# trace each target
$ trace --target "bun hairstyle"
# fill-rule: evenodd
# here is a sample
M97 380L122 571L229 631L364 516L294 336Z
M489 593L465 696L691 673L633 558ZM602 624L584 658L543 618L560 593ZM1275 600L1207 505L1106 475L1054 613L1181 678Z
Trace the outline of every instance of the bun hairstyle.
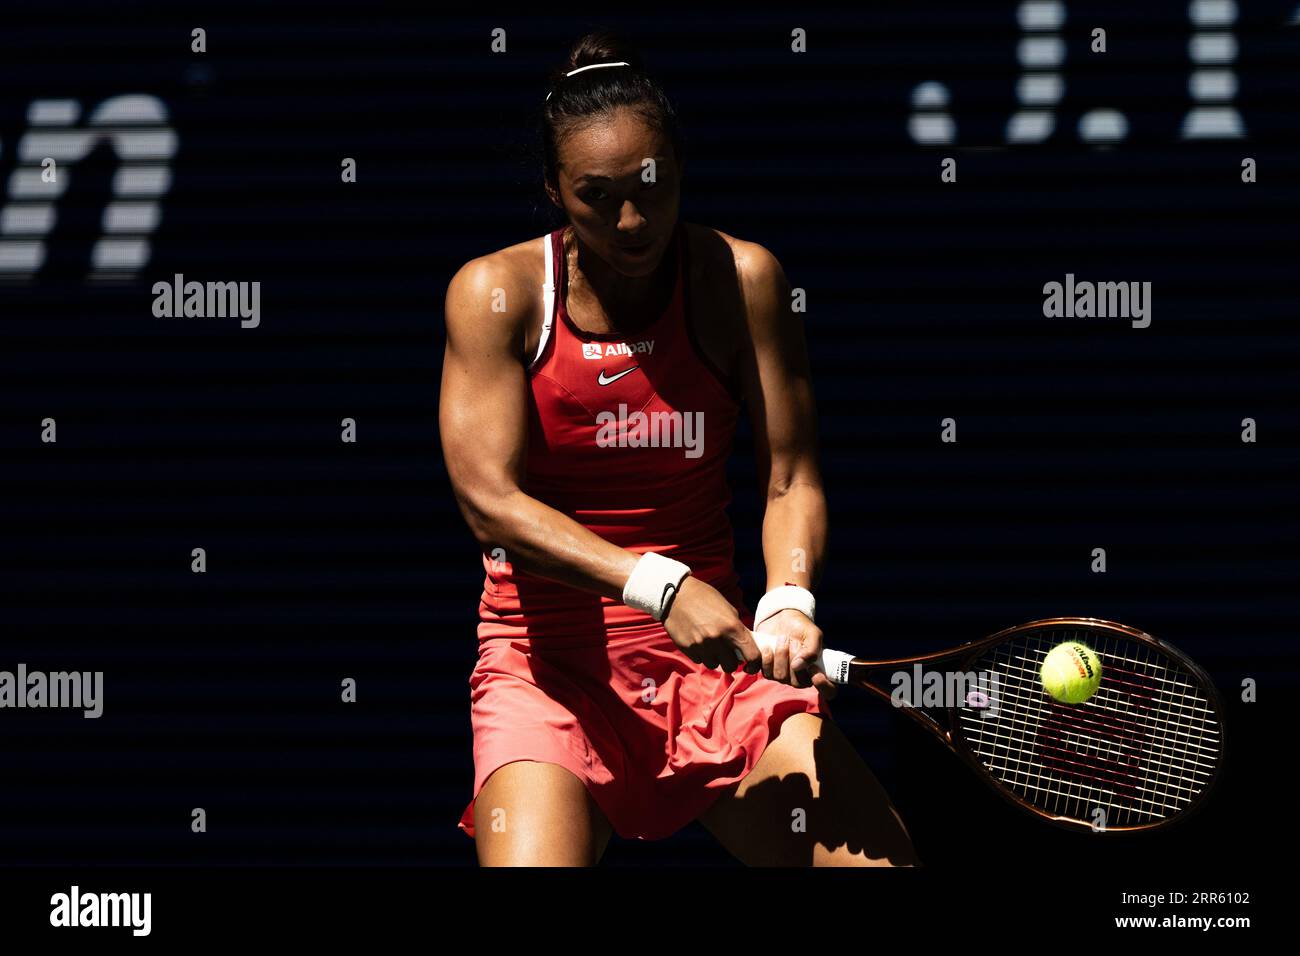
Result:
M575 43L565 64L552 71L549 91L542 107L540 126L545 183L558 191L558 150L565 138L578 128L619 108L631 108L650 126L670 140L678 163L683 159L684 146L676 112L658 82L647 73L640 55L629 43L610 31L602 30L586 34ZM600 68L585 69L599 64L611 64ZM621 62L628 65L612 66Z

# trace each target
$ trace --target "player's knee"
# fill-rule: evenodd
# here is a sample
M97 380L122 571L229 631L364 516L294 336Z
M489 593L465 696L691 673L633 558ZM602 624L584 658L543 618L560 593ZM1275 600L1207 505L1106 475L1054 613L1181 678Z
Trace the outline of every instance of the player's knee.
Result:
M482 867L583 867L595 865L596 861L593 854L575 852L576 848L568 847L542 846L532 840L488 840L478 846L478 863Z
M585 822L558 814L518 813L504 815L499 829L476 825L476 849L479 865L486 867L579 867L595 865L598 860L597 839Z

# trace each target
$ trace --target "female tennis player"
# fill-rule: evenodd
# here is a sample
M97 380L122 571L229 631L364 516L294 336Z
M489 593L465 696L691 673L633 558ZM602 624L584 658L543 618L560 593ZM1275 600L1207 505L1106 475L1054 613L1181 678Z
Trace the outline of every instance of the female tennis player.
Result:
M486 577L480 601L479 658L470 678L476 780L460 825L473 838L481 865L588 865L598 863L612 830L627 838L662 839L697 819L739 860L750 865L916 865L912 843L886 793L829 716L830 680L810 666L823 648L811 592L823 563L828 516L816 457L815 412L805 345L782 268L765 248L677 218L685 158L675 111L628 45L604 32L583 37L554 77L541 117L545 188L568 222L550 234L471 260L448 285L440 423L447 468L463 515L482 547ZM735 572L725 467L742 399L752 415L766 510L761 528L768 589L751 615ZM761 651L750 627L765 633Z

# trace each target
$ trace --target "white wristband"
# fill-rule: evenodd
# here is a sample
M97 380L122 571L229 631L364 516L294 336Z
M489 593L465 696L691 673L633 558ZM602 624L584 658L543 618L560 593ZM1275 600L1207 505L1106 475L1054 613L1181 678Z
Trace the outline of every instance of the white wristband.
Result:
M662 620L683 579L690 573L690 568L683 563L652 552L646 552L641 556L623 589L623 602L628 606L645 612L657 621Z
M795 609L800 611L811 620L814 620L815 606L815 599L807 589L794 585L783 585L769 591L759 600L754 617L754 627L755 631L765 619L785 609Z

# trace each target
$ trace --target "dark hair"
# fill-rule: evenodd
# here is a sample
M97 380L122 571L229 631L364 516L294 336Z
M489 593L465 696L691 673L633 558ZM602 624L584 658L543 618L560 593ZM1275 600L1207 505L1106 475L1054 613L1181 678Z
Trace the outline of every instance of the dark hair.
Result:
M640 56L632 46L613 32L602 30L586 34L575 43L565 64L551 72L550 95L543 104L540 123L544 181L558 191L558 150L565 137L591 118L607 114L620 107L630 107L652 128L669 138L679 163L684 155L684 144L676 112L659 83L646 72ZM564 74L581 67L601 63L614 63L625 60L630 66L588 70L570 77Z

